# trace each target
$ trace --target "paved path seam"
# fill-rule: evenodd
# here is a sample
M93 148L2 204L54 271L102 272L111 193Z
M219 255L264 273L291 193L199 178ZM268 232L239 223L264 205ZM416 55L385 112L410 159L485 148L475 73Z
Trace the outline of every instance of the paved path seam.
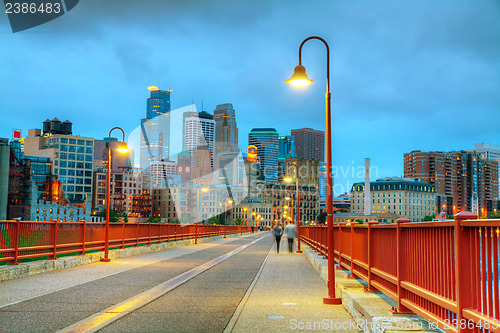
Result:
M140 308L148 304L198 275L240 252L241 251L270 235L265 235L223 255L216 258L194 268L163 283L144 292L116 305L110 307L92 316L57 332L59 333L96 332L115 321Z

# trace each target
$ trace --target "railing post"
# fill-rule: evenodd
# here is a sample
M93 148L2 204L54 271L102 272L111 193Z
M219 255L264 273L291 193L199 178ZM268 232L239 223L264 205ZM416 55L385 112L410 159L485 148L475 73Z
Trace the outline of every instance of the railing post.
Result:
M151 222L149 222L148 225L148 245L151 245Z
M11 247L14 248L13 257L13 259L8 263L11 264L18 264L18 257L20 238L19 240L20 232L20 219L14 219L15 223L11 224L12 225L11 238Z
M136 245L134 246L138 247L139 245L139 230L140 224L138 221L136 229Z
M159 225L158 234L158 244L160 244L161 243L162 233L161 234L162 228L162 224L160 221Z
M84 220L81 221L80 230L80 241L82 245L82 249L79 254L83 255L84 253L85 255L85 251L86 233L86 221Z
M405 273L404 269L405 264L406 254L404 243L402 237L402 230L401 223L410 223L411 220L404 218L400 218L396 221L397 223L396 249L397 263L397 278L398 282L397 286L398 308L396 309L393 307L391 310L392 313L397 314L413 314L413 312L402 305L401 300L405 297L401 283L405 277Z
M456 282L456 300L458 312L457 315L457 321L458 325L457 329L457 333L472 332L467 322L465 325L460 325L466 320L463 316L463 309L472 307L472 291L474 287L471 282L471 276L470 272L472 268L470 264L473 261L471 257L470 240L469 234L461 227L461 222L471 219L476 219L479 217L471 212L463 211L454 215L455 220L454 233L455 270Z
M372 238L372 226L377 224L378 226L379 222L374 220L368 222L368 252L368 256L367 254L368 260L368 273L367 271L368 279L368 288L364 288L365 291L375 291L371 283L372 279L372 275L371 271L372 265L372 247L373 243Z
M339 242L338 240L339 247L339 251L338 268L341 269L342 269L342 254L341 250L342 238L342 226L347 224L342 222L338 224L339 228Z
M359 222L351 222L349 223L351 231L350 236L351 249L350 262L350 272L347 277L350 278L354 278L354 226L359 224Z
M53 251L51 255L50 254L49 259L56 259L57 249L57 236L58 222L57 220L53 220L51 221L50 230L50 242L53 249Z
M125 247L124 242L125 244L125 221L122 221L122 243L120 247L122 249L126 248Z

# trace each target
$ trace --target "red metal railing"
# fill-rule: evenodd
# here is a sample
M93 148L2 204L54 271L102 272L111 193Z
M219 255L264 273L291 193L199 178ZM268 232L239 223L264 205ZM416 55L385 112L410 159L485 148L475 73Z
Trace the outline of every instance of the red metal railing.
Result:
M462 212L455 215L454 221L412 223L407 219L399 219L397 224L388 224L380 225L374 220L367 225L349 224L336 224L333 231L335 260L341 267L350 271L350 275L365 280L368 284L367 290L379 290L398 302L398 309L393 309L393 313L416 313L447 332L500 332L500 281L499 268L500 220L476 220L477 216L468 212ZM327 226L303 226L301 230L301 239L317 251L327 256Z
M70 253L82 254L88 251L103 250L105 239L105 223L69 222L60 222L56 221L46 222L39 222L15 220L11 221L0 221L0 263L17 264L19 260L32 258L45 257L54 259L59 255ZM110 223L109 246L113 248L124 248L128 246L133 246L194 238L196 225L137 223L125 223ZM216 236L224 234L224 225L198 225L197 238ZM227 225L225 231L229 234L252 231L250 226L243 226Z

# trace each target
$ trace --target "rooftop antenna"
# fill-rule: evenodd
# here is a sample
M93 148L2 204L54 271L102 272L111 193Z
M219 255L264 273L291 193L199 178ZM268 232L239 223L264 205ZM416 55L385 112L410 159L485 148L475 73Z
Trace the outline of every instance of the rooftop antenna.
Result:
M202 99L201 107L201 111L204 111L203 101Z

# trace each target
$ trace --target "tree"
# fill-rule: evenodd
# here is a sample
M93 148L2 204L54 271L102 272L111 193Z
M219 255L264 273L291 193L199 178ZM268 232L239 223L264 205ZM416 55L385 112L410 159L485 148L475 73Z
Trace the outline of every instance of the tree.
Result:
M425 216L422 221L424 222L433 221L431 220L435 219L436 215L434 213L433 215Z
M110 211L109 222L120 222L122 216L117 210L113 209L111 210ZM106 209L104 209L99 212L99 216L104 217L102 218L106 219Z
M129 219L128 221L128 217L126 213L123 218L123 222L126 223L128 223Z
M224 214L218 214L220 215L210 217L208 221L208 224L221 225L225 224L224 223Z
M363 220L361 219L355 219L355 222L358 222L359 224L363 224Z
M495 211L493 212L489 212L487 215L487 219L500 219L500 213L499 211Z
M326 223L327 213L325 212L320 212L317 216L316 218L317 224L324 224Z
M161 218L158 217L158 218L153 217L153 215L150 215L147 220L148 223L159 223L161 222Z

